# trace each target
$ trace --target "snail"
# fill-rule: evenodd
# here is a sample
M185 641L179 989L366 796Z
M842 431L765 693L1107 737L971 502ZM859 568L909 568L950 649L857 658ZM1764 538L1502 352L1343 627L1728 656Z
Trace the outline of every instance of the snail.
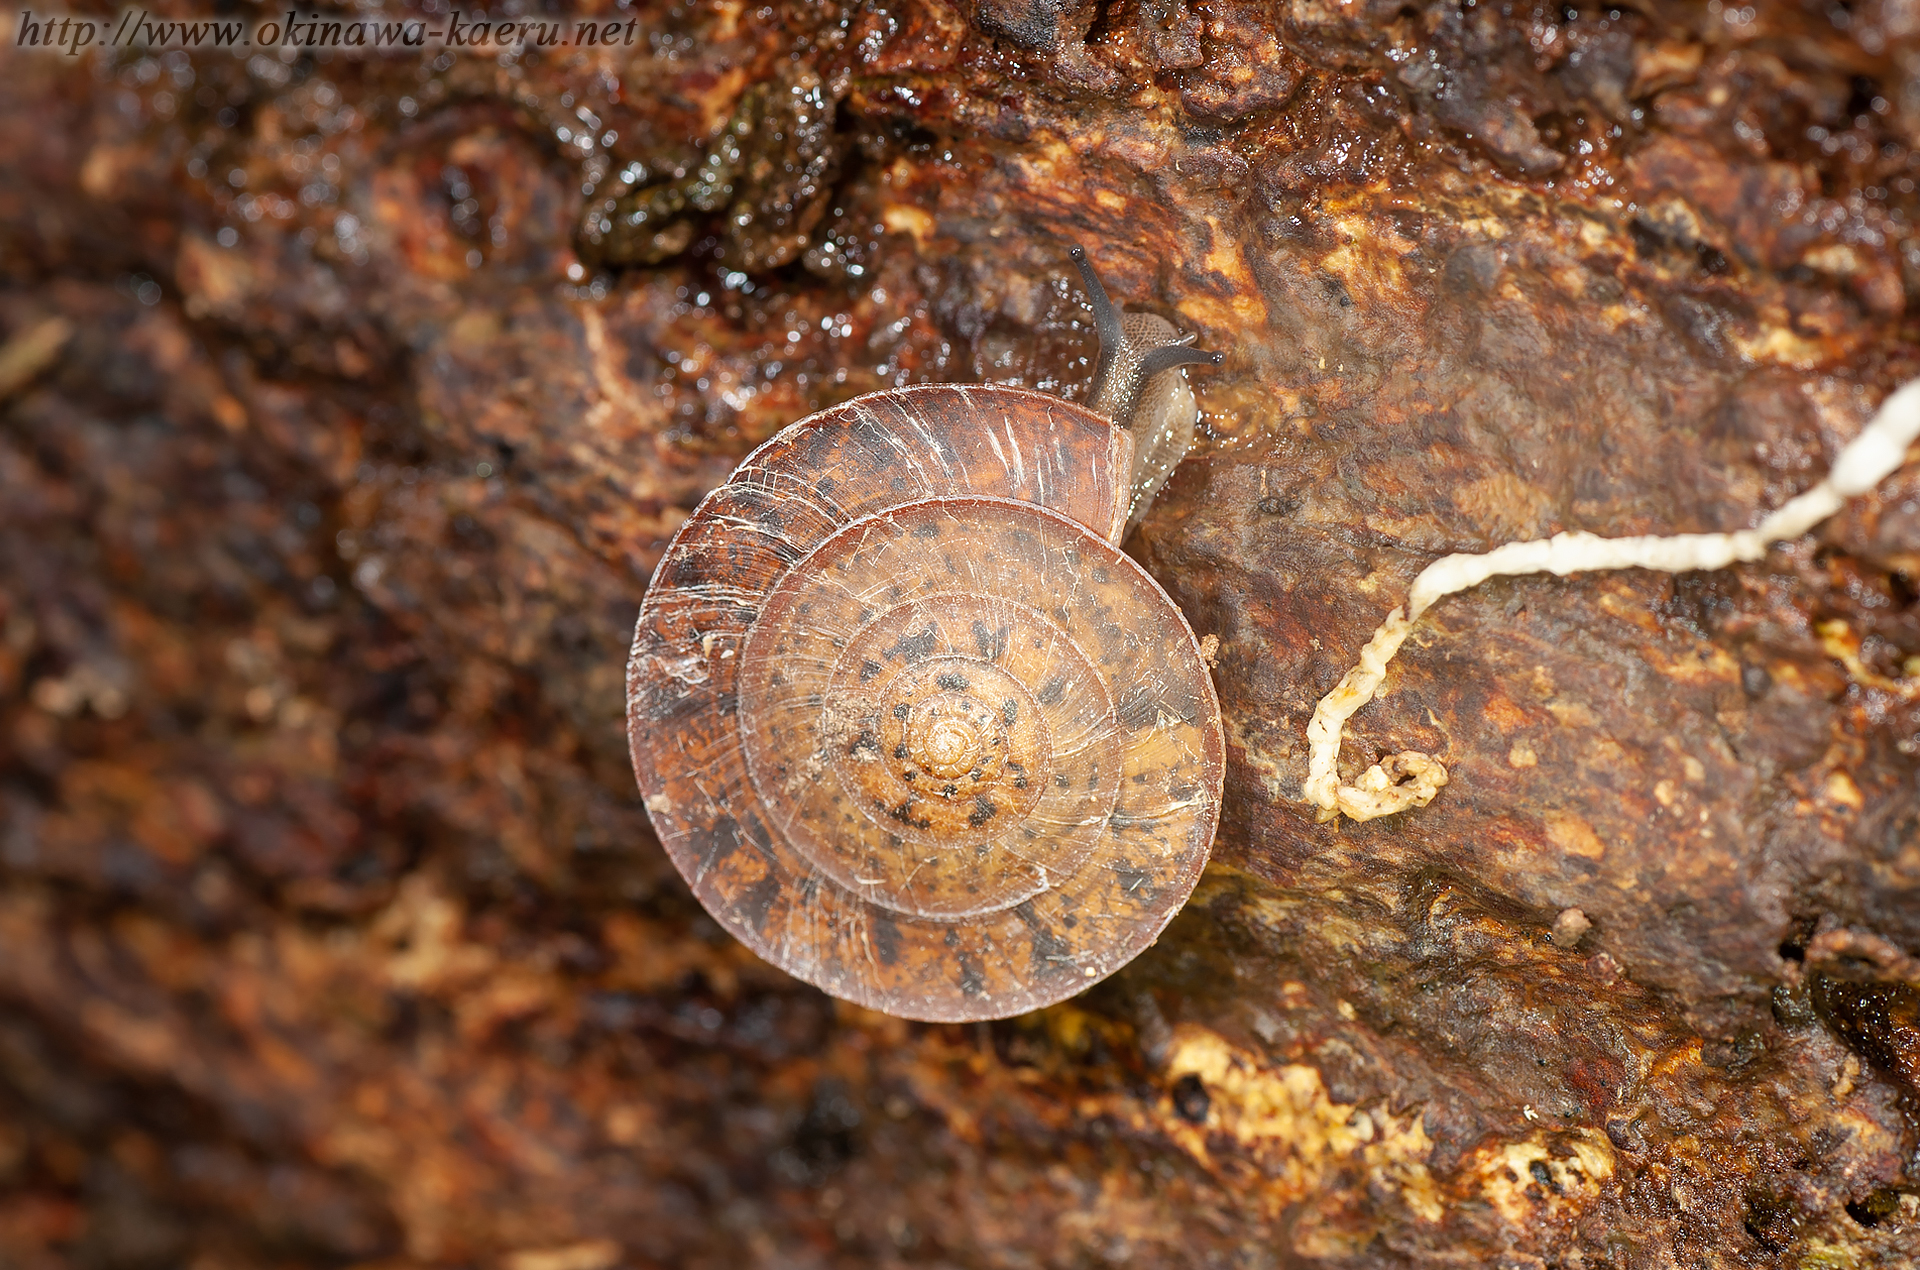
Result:
M630 750L642 797L662 844L711 916L763 958L835 996L890 1014L934 1022L1006 1017L1058 1001L1108 976L1152 943L1191 893L1210 851L1225 777L1220 712L1202 649L1176 604L1119 546L1189 446L1198 412L1182 366L1219 363L1158 316L1118 312L1078 248L1072 252L1092 301L1100 350L1088 406L1009 386L924 385L871 393L799 420L753 451L676 532L643 599L626 679Z

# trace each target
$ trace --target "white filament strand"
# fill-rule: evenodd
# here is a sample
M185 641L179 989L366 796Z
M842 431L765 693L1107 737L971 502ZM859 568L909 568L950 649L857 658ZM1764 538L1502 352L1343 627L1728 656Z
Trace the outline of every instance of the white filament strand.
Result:
M1491 577L1545 572L1559 574L1635 567L1676 573L1762 559L1770 544L1805 534L1840 509L1847 498L1868 492L1903 464L1909 446L1920 436L1920 379L1892 393L1860 434L1842 449L1825 479L1764 518L1756 528L1727 533L1605 538L1583 532L1558 534L1548 539L1509 544L1489 552L1451 554L1430 564L1413 582L1405 611L1396 606L1362 651L1357 665L1320 701L1308 726L1309 764L1303 794L1325 820L1341 813L1360 821L1427 804L1446 779L1444 768L1425 755L1395 755L1403 770L1416 759L1430 775L1413 782L1395 782L1377 764L1354 786L1340 786L1335 767L1345 722L1374 696L1413 622L1441 598L1473 587Z

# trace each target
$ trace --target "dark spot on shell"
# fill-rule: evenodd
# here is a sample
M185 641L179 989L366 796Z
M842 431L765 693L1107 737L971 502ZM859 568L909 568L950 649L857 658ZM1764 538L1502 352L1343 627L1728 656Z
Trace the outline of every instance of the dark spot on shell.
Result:
M1152 725L1160 712L1162 703L1159 698L1148 686L1135 684L1122 690L1116 703L1115 711L1117 720L1122 726L1130 731L1136 731Z
M1152 885L1153 877L1151 871L1120 862L1110 866L1122 882L1122 890L1131 898L1144 902L1150 902L1153 891Z
M1033 902L1029 900L1016 905L1012 911L1027 928L1032 940L1032 959L1036 972L1057 972L1070 967L1071 945L1056 935L1034 909Z
M970 996L981 996L985 991L985 976L976 957L963 953L958 956L960 968L958 985L963 994Z
M778 896L780 888L778 880L772 876L766 876L740 893L737 908L757 932L764 932L771 909Z
M975 805L968 817L968 823L970 827L977 828L983 825L995 815L998 810L992 802L982 794L975 798Z
M868 660L863 662L859 672L859 682L866 683L879 674L882 668L878 663Z
M996 629L989 629L984 622L976 619L972 623L971 628L978 654L983 660L996 661L1005 651L1010 630L1008 625L1002 625Z
M872 942L878 961L889 966L896 964L898 958L901 938L899 929L892 919L881 909L869 908Z
M1065 676L1057 675L1047 681L1036 695L1038 703L1047 706L1057 706L1064 698L1066 687Z
M931 820L923 819L915 820L911 814L913 804L912 797L910 796L895 807L884 809L886 815L897 821L922 830L930 828Z
M677 684L673 688L659 683L644 685L645 695L640 711L650 723L672 724L696 716L704 707L697 697L679 690Z
M937 645L940 637L936 628L930 625L921 632L910 635L902 635L893 646L883 651L883 655L890 659L899 658L911 663L924 659L931 654Z
M667 586L677 588L697 587L708 579L712 571L700 555L689 550L675 555L661 571L665 576Z
M963 675L956 672L944 672L936 677L936 685L944 690L953 691L965 691L970 685L968 679Z

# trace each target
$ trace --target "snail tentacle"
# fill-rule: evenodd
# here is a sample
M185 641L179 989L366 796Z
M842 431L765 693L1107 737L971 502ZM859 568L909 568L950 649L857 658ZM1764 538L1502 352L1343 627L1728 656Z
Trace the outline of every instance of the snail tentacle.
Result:
M1150 381L1159 375L1175 368L1190 365L1218 366L1224 361L1224 355L1220 353L1194 349L1186 346L1196 337L1191 334L1183 337L1179 344L1158 347L1148 352L1141 362L1141 376L1144 381Z
M1081 248L1073 247L1070 253L1087 289L1100 344L1088 407L1133 435L1136 449L1127 526L1136 525L1190 446L1199 411L1181 369L1186 366L1219 366L1223 354L1192 348L1194 333L1181 333L1167 320L1151 313L1123 313L1115 307Z
M1101 386L1111 377L1114 355L1125 343L1120 312L1116 308L1082 248L1076 245L1070 249L1070 256L1078 268L1092 308L1098 341L1098 349L1094 378L1094 396L1098 396Z

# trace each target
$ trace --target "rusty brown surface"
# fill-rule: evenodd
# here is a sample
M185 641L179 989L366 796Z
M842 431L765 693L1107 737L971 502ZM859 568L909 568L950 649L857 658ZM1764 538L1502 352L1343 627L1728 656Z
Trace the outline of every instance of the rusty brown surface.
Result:
M500 61L67 60L0 51L0 331L0 1250L17 1266L622 1265L1908 1266L1917 1232L1915 995L1899 978L1920 950L1919 691L1920 477L1910 468L1808 539L1724 574L1501 580L1435 609L1351 731L1347 762L1412 748L1443 758L1454 779L1428 809L1356 828L1319 827L1297 801L1306 715L1428 559L1564 529L1635 533L1738 527L1810 483L1887 388L1913 374L1919 41L1907 6L1410 7L1329 0L972 0L971 4L642 8L635 51ZM911 1025L837 1005L755 959L702 915L646 828L622 741L622 665L644 584L674 528L749 448L807 411L899 382L991 381L1080 395L1091 347L1062 252L1083 242L1121 301L1160 309L1228 359L1197 385L1204 436L1130 546L1219 650L1230 765L1221 833L1195 899L1154 948L1088 996L977 1029ZM586 222L606 201L653 216L612 247Z

